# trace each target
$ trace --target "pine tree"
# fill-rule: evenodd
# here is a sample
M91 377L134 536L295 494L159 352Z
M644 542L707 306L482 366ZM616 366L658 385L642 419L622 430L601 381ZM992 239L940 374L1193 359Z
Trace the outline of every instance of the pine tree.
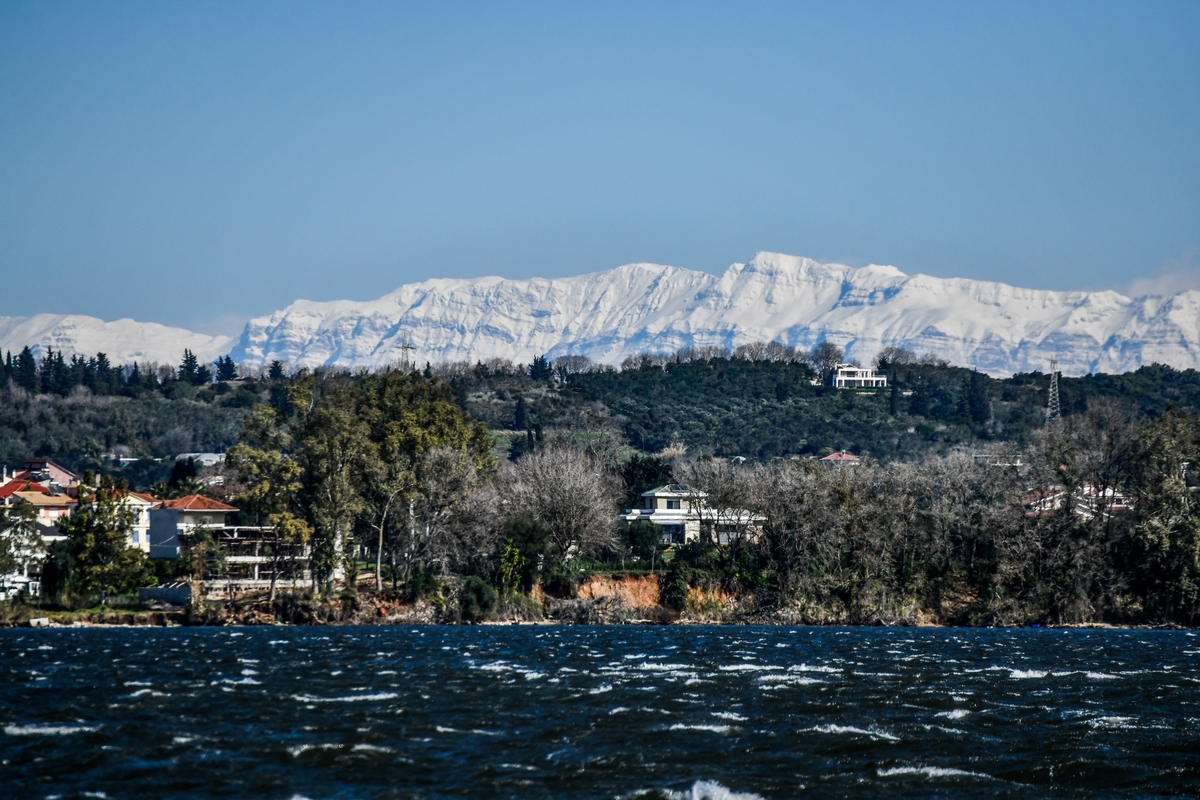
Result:
M197 357L189 349L185 349L183 360L178 370L178 380L185 383L196 384L199 371L199 365Z
M531 379L538 380L546 380L552 378L552 369L545 355L541 355L534 358L529 368L529 373Z
M236 364L228 354L217 359L214 363L216 370L216 380L220 382L229 381L236 381L238 377Z
M37 393L40 389L37 362L30 348L26 345L18 355L15 372L16 384L30 392Z

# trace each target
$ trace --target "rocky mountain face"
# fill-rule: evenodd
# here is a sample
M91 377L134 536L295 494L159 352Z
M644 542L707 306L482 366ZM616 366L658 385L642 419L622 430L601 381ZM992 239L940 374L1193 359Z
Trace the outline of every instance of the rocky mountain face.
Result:
M263 365L276 359L296 366L384 366L408 358L419 363L501 357L528 363L536 355L583 354L599 362L616 363L639 352L666 352L693 345L736 345L757 340L777 340L804 349L826 339L846 347L848 357L867 362L884 346L903 346L998 376L1046 368L1056 353L1063 373L1124 372L1155 361L1179 368L1200 367L1200 291L1164 297L1129 298L1115 292L1059 292L1024 289L997 283L904 274L892 266L851 267L774 253L759 253L748 263L732 265L720 276L667 266L642 263L565 279L508 280L494 277L469 280L435 279L408 285L374 301L296 302L281 311L251 321L237 340L127 320L108 323L89 317L41 315L30 318L0 318L0 348L18 350L26 344L88 354L104 350L115 363L147 360L176 363L186 346L208 361L227 351L242 364Z
M885 346L903 346L998 376L1046 368L1056 353L1063 373L1124 372L1155 361L1181 368L1200 366L1200 292L1132 299L1115 292L1060 292L1024 289L997 283L904 274L892 266L851 267L774 253L759 253L748 263L731 265L722 276L651 264L633 264L573 278L548 280L438 279L407 285L374 302L298 302L270 316L251 320L232 352L235 361L261 365L274 359L307 367L328 364L381 366L408 356L419 363L501 357L527 362L537 355L581 354L611 364L641 351L666 352L693 345L736 345L755 340L776 340L805 349L825 339L846 347L848 357L868 361Z

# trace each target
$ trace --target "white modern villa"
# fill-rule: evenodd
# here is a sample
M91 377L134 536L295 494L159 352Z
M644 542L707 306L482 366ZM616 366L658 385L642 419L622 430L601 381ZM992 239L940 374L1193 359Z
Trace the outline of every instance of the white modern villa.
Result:
M642 493L640 507L626 510L618 519L628 523L643 521L650 522L662 528L662 543L680 545L700 540L703 535L711 536L718 544L728 544L741 538L757 539L764 517L742 509L716 509L707 504L707 493L682 484L667 484Z
M846 388L887 388L887 379L885 375L880 375L873 369L866 368L851 364L844 364L838 363L830 374L829 385L839 389Z

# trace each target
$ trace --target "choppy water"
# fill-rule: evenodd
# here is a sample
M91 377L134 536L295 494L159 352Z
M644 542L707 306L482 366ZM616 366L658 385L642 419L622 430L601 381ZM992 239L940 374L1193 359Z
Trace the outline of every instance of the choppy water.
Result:
M0 630L0 796L9 797L513 797L648 797L943 796L1149 795L1200 792L1200 637L1191 632L782 628L317 628Z

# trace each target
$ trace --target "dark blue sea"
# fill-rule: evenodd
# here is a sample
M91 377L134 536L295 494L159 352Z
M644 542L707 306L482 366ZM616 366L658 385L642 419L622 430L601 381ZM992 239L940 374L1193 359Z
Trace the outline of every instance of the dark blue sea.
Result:
M0 630L0 798L441 798L779 798L804 796L917 797L1139 796L1200 794L1200 638L1196 633L1155 631L524 626L520 627L113 629Z

